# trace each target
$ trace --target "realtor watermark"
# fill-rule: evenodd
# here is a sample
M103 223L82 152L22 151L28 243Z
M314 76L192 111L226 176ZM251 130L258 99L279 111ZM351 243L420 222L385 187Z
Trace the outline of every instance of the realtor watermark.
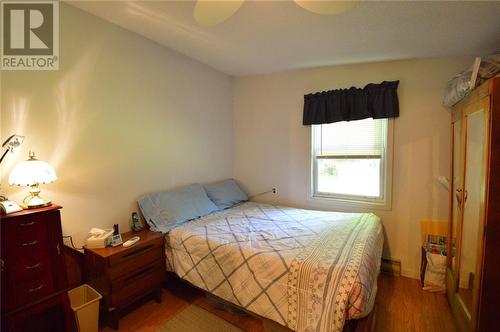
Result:
M3 70L57 70L59 67L59 5L58 1L1 1L1 64L0 68Z

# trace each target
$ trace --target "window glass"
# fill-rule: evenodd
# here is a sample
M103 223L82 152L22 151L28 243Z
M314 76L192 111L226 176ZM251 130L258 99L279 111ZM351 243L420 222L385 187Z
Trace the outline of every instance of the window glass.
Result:
M359 201L383 201L385 196L385 190L387 130L388 119L375 119L370 118L356 121L344 122L313 126L313 170L314 196L348 199Z

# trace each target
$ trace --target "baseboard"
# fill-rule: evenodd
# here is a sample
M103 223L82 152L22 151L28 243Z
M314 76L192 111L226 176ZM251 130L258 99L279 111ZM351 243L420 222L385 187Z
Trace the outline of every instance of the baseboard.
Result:
M401 261L396 259L388 258L382 258L381 267L381 273L397 276L401 276Z
M402 269L401 272L401 276L413 279L420 280L420 275L419 271L417 271L409 269Z

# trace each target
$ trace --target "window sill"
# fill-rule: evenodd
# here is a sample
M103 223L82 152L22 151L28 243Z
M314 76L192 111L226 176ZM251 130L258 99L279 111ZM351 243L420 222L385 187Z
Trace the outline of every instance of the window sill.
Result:
M391 210L391 202L383 201L379 202L371 201L367 201L352 199L344 199L332 197L321 195L313 195L308 197L308 201L317 205L323 206L327 206L329 208L334 208L354 210L354 209L373 210L380 210L387 211Z

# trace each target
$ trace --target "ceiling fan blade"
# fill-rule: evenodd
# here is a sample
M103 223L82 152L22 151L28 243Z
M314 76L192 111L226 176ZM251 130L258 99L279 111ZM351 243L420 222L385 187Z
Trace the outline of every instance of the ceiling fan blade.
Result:
M195 6L193 15L195 19L200 26L207 27L214 26L224 21L234 14L241 6L245 0L218 1L208 0L198 0Z
M350 9L355 6L358 2L357 0L345 1L328 1L322 0L324 1L318 0L319 1L313 0L294 0L296 4L305 9L309 11L317 14L326 15L330 15L339 14L344 12Z

